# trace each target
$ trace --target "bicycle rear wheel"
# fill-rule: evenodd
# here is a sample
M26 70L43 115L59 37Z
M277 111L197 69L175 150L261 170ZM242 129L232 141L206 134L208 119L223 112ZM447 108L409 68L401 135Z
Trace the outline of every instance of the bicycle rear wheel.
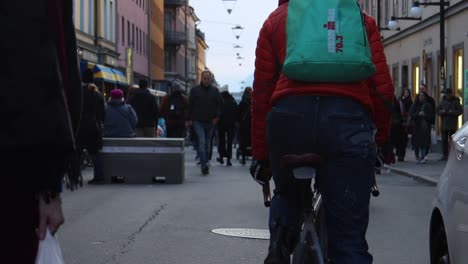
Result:
M308 243L298 243L293 253L293 255L292 264L300 264L315 263L311 261L313 258L312 253L308 245Z
M320 193L316 193L315 198L316 196L316 200L314 202L314 209L315 209L317 213L316 212L315 222L316 230L322 253L324 260L328 260L328 237L327 233L326 220L325 209L322 202ZM317 199L321 199L318 202Z

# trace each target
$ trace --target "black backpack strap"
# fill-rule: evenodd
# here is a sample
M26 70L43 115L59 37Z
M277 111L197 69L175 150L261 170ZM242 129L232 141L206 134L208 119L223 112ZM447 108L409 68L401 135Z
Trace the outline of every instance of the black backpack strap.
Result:
M390 113L392 113L393 109L393 104L383 97L383 95L379 92L375 86L373 86L373 89L378 97L380 98L389 112Z

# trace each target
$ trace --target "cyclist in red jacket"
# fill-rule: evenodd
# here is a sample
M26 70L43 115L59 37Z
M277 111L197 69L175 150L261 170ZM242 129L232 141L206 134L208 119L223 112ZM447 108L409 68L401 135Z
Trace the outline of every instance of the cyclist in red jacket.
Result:
M329 256L333 264L350 263L368 264L373 262L365 237L369 219L369 205L377 145L382 144L388 136L390 125L390 115L381 97L389 102L393 102L394 90L378 28L375 21L371 16L365 15L366 32L371 46L372 60L376 68L375 74L367 80L353 83L309 83L291 80L284 76L281 71L281 66L284 62L286 49L286 20L289 1L280 0L278 8L271 13L261 29L257 44L252 100L252 132L253 156L259 162L254 162L251 166L271 167L275 184L274 196L271 205L269 222L271 237L269 251L265 263L289 263L290 241L298 234L300 227L301 209L300 184L279 167L281 157L286 154L317 153L325 159L318 171L319 181L327 217L328 247Z

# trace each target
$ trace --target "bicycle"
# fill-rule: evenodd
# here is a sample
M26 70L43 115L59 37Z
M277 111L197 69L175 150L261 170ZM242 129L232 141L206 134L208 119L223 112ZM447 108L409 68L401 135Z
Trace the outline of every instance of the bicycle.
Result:
M317 170L322 162L321 156L314 153L307 153L305 154L288 154L283 156L280 162L281 168L290 170L294 178L298 180L309 181L313 181L313 185L304 184L301 192L303 209L302 216L302 223L299 238L292 253L292 264L304 264L308 263L321 264L330 263L327 250L328 240L326 228L326 221L325 210L322 204L323 202L318 183L316 180L317 176ZM263 186L263 195L265 208L271 206L271 198L269 182L267 181ZM376 184L374 175L371 191L372 195L376 197L380 195ZM272 171L265 171L266 175Z
M315 180L317 175L317 168L321 165L322 159L319 155L312 153L298 155L294 154L285 155L281 160L280 165L284 168L290 169L294 178L305 181L310 180L314 182L312 185L304 184L301 191L303 212L303 217L301 229L298 241L292 255L292 264L299 264L308 263L323 264L327 263L327 234L325 222L325 211L322 205L322 197L319 188L319 183Z

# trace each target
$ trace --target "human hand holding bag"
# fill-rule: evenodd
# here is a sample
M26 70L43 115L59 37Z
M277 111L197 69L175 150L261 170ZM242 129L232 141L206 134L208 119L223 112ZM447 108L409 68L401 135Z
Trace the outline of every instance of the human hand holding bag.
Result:
M59 243L55 237L53 237L50 231L47 227L45 238L39 242L38 252L35 264L64 264L64 262Z

